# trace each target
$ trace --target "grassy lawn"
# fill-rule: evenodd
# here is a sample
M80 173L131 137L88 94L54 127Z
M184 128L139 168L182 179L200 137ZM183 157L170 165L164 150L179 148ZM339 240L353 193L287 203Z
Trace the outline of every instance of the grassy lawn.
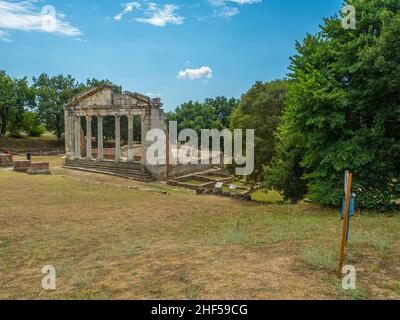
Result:
M207 181L199 180L192 178L191 179L183 180L182 183L184 183L194 185L202 185L206 183L207 183Z
M276 191L270 191L267 193L260 190L253 192L252 194L252 200L255 201L263 203L272 204L276 203L283 202L283 199L281 195Z
M341 222L338 211L304 203L295 206L275 203L281 198L272 192L264 202L243 202L224 197L202 196L155 184L137 184L142 188L160 188L169 192L165 194L139 189L129 189L122 186L135 183L118 178L56 168L61 161L55 157L46 157L52 164L53 176L31 176L0 169L0 299L190 299L376 299L400 299L400 213L378 214L364 212L352 220L350 240L347 250L347 263L357 268L357 290L344 291L340 288L341 280L336 277ZM53 265L57 272L57 289L52 292L41 290L41 268L46 265ZM262 195L258 194L254 197L260 201Z
M0 147L3 148L14 150L18 152L35 151L41 151L60 150L64 149L64 143L57 140L55 136L51 134L46 134L41 137L37 138L34 137L22 136L19 138L10 137L8 136L4 137L0 137Z

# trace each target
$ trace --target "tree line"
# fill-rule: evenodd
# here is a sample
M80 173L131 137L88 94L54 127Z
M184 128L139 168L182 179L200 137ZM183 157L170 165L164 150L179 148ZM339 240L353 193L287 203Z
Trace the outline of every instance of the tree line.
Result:
M37 138L46 132L52 132L61 142L64 132L64 105L74 96L79 93L92 87L106 83L114 86L114 92L122 93L122 87L117 85L112 84L110 80L87 79L85 83L81 83L77 81L70 75L65 76L61 74L56 76L50 76L44 73L32 79L32 85L29 85L27 78L17 79L11 77L4 71L0 71L0 136L4 136L8 132L11 136L18 137L23 133ZM114 121L111 117L104 120L104 134L106 139L111 139L115 136L114 129ZM122 119L122 126L121 137L126 140L128 135L127 128L127 119ZM140 120L135 119L134 123L136 140L140 140ZM97 130L97 122L93 121L93 130ZM86 122L82 118L82 126L85 130Z

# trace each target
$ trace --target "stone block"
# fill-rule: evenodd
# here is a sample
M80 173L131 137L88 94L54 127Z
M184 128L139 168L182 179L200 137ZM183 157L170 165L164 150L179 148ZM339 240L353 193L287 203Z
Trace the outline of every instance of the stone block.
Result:
M13 164L13 156L10 154L0 154L0 167L11 167Z
M46 163L42 162L44 163L31 163L31 167L28 169L27 173L30 174L50 174L50 168L49 163Z
M19 172L26 172L30 169L31 165L31 161L27 160L18 160L14 162L13 166L13 170Z

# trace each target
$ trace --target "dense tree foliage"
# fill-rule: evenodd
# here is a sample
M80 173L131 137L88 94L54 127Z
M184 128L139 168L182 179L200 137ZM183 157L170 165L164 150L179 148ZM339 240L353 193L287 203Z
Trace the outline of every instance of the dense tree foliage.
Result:
M44 125L40 123L40 121L38 115L34 112L29 111L25 111L23 114L23 129L25 133L32 137L39 137L45 133L46 129Z
M274 175L267 179L270 184L279 188L286 194L291 194L291 190L300 190L295 198L299 198L304 192L304 180L307 184L307 198L323 204L338 205L342 195L342 179L344 171L349 168L354 174L354 188L360 205L368 208L387 209L393 206L400 193L400 60L400 2L396 0L355 0L347 2L355 7L357 18L356 30L345 30L341 25L341 18L336 16L325 20L320 32L314 36L308 34L302 44L297 43L296 48L298 53L292 58L289 91L289 103L285 112L284 123L280 129L280 153L275 161ZM293 172L297 173L290 182Z
M204 103L190 101L178 106L174 112L168 112L167 117L168 121L178 121L178 131L188 128L193 129L200 135L201 129L216 129L220 130L229 127L230 117L233 111L238 105L238 100L233 98L228 99L225 97L217 97L213 99L205 99Z
M0 135L4 135L8 130L13 136L18 136L22 130L24 125L23 121L24 119L23 115L27 110L31 110L34 106L35 102L35 97L33 89L28 85L27 78L17 79L13 79L7 75L4 71L0 71Z
M255 129L255 144L254 148L255 156L255 168L254 173L247 179L254 182L260 181L263 176L263 168L270 163L276 151L275 135L275 131L280 122L282 112L284 107L287 82L283 80L278 80L267 83L257 82L247 93L242 96L239 106L234 111L231 117L231 129Z
M7 75L4 71L0 71L0 126L1 124L0 131L0 136L5 134L7 130L10 114L10 110L12 109L14 100L13 98L14 94L14 86L13 79Z
M61 140L64 129L64 105L75 95L85 88L81 85L70 75L66 76L61 75L50 77L46 74L42 74L37 78L33 78L33 86L36 92L37 104L37 109L39 117L44 123L47 129L55 134L58 139Z

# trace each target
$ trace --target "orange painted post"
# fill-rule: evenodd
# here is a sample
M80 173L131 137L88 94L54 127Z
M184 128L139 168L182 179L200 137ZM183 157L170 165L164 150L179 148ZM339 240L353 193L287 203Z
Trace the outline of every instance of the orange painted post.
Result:
M345 204L344 213L344 219L342 235L341 241L340 254L339 269L338 274L339 276L342 274L343 264L344 266L345 252L346 236L349 220L349 206L351 194L352 179L352 175L353 174L349 173L347 181L346 192Z

